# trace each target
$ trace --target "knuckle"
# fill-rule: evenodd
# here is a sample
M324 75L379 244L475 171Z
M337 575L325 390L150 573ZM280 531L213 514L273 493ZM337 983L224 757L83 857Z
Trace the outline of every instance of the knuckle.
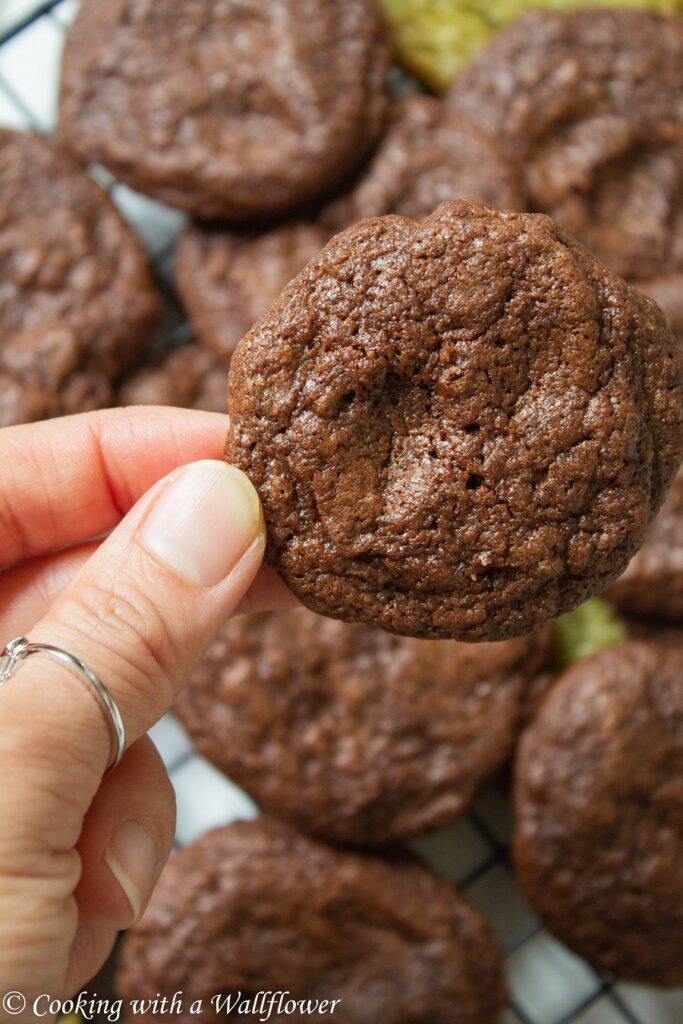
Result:
M4 880L4 887L7 891L9 881L17 883L30 882L34 887L39 882L45 883L43 893L53 899L60 900L71 895L76 888L81 877L82 867L80 856L75 848L55 849L51 847L39 826L31 829L27 822L25 826L3 837L0 843L0 879Z
M152 681L171 701L176 689L175 681L179 670L179 652L177 643L162 613L140 589L123 578L102 584L95 580L84 582L75 590L64 596L55 612L66 627L83 635L89 643L95 642L106 659L108 671L113 670L129 684L141 684L147 688Z
M42 452L42 464L36 453L27 446L5 438L0 452L3 456L4 476L0 494L0 533L3 543L3 565L11 565L19 563L32 554L31 525L21 511L25 502L21 500L27 488L40 499L39 504L43 511L40 525L49 532L60 519L46 481L47 472L54 457L48 452Z

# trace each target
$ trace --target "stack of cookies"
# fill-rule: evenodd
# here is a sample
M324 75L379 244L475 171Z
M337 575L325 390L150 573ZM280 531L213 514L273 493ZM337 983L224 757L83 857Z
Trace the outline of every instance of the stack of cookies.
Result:
M464 815L484 786L514 780L517 873L529 901L551 930L606 975L662 985L683 985L683 564L683 240L683 16L624 10L530 13L503 29L437 100L391 69L385 31L371 0L84 0L68 37L62 74L58 141L0 133L3 424L113 404L163 403L224 411L230 364L228 459L249 474L260 495L268 531L267 558L302 606L228 622L180 699L176 710L199 751L253 796L264 816L211 833L173 858L145 916L124 944L118 984L124 998L289 990L296 1005L271 1011L271 1021L333 1017L344 1024L496 1024L506 1001L500 951L486 923L451 885L436 879L404 844ZM154 336L161 312L144 250L84 168L91 164L188 215L176 252L177 285L197 342L168 353ZM259 1012L233 1002L214 1016ZM605 591L620 617L593 597Z

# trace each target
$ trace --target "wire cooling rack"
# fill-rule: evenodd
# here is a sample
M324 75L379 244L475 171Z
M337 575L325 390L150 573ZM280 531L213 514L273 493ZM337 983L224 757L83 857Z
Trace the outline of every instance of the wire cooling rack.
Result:
M507 974L511 997L503 1024L683 1024L683 991L664 991L607 982L544 931L535 920L516 885L509 860L510 808L502 790L492 790L478 802L475 811L454 825L414 844L415 850L439 873L455 882L489 919L505 950ZM76 12L78 0L0 0L0 126L49 132L55 121L58 70L64 34ZM187 738L172 716L168 716L151 731L174 783L178 805L177 845L186 844L213 827L259 813L251 799L193 751ZM109 189L115 202L147 243L166 306L166 343L174 346L192 338L172 285L173 245L184 217L130 190L97 168L94 175Z

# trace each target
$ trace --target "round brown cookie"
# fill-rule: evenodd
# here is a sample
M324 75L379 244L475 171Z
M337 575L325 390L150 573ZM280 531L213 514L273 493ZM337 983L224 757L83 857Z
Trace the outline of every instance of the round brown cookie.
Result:
M499 33L456 80L449 94L449 104L495 136L514 158L524 163L530 208L548 213L608 265L661 303L679 337L683 341L683 89L683 17L638 10L589 10L566 13L543 11L531 12Z
M521 742L516 779L517 830L514 853L520 880L529 901L547 926L563 941L607 975L658 985L683 985L683 686L683 648L632 643L600 654L571 668L553 689Z
M285 290L266 317L245 337L233 357L230 374L231 423L226 456L249 474L261 497L268 528L267 558L305 605L331 617L377 624L393 632L423 637L492 640L522 634L606 587L622 572L661 503L682 455L682 356L656 305L599 265L592 256L544 216L495 211L478 203L448 202L423 222L394 217L366 221L336 237Z
M224 361L211 352L196 345L189 345L170 352L155 364L146 366L129 377L119 389L118 404L123 406L138 405L166 405L225 413L227 409L227 368Z
M648 531L643 545L630 563L626 571L610 589L607 596L626 616L636 618L641 617L657 619L675 623L683 623L683 469L677 475L662 509Z
M336 850L303 837L281 824L263 818L214 831L172 856L141 922L127 932L118 973L118 993L126 1000L182 991L186 1012L174 1019L191 1022L188 1006L192 998L205 999L204 1020L226 1020L208 1001L216 993L254 1000L258 992L284 992L287 1000L338 1000L331 1014L329 1003L310 1007L308 1012L290 1012L276 1004L270 1024L305 1021L355 1024L378 1020L392 1024L497 1024L505 1001L500 952L484 920L450 885L416 863L387 861ZM241 1010L239 1020L259 1020L259 1012Z
M176 253L176 279L179 292L194 330L201 344L224 357L229 357L243 336L269 308L289 281L322 249L329 237L329 232L314 224L299 221L260 234L231 231L225 228L191 224L181 236Z
M397 637L372 627L340 623L299 608L283 612L238 617L228 622L178 700L176 710L199 751L249 792L264 809L295 824L305 832L349 844L381 844L416 835L453 820L467 808L483 783L494 775L510 754L517 732L519 707L530 679L545 662L550 641L547 632L496 644L475 645Z
M0 426L105 406L113 400L109 381L136 360L148 342L159 311L142 244L119 215L107 194L50 140L36 135L2 130L0 136L0 379L1 383Z
M332 234L366 217L395 213L418 217L429 215L444 199L476 198L501 208L523 208L520 174L498 151L495 144L469 123L445 110L441 103L426 97L411 97L394 104L389 128L372 158L342 195L319 209L312 220L294 222L265 233L240 233L216 226L191 225L181 237L176 260L178 288L200 342L222 354L230 355L245 333L266 313L287 283L321 250Z
M159 0L84 0L67 38L61 83L60 129L81 159L100 162L131 186L200 217L244 220L280 214L328 193L358 165L380 134L387 108L385 48L372 0Z

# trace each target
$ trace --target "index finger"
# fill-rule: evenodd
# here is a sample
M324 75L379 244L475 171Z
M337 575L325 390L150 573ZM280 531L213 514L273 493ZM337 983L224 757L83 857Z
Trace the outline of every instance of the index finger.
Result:
M0 559L3 568L47 552L88 540L111 530L153 484L177 467L201 459L222 459L228 420L220 414L161 407L131 407L83 414L45 422L6 428L0 431Z

